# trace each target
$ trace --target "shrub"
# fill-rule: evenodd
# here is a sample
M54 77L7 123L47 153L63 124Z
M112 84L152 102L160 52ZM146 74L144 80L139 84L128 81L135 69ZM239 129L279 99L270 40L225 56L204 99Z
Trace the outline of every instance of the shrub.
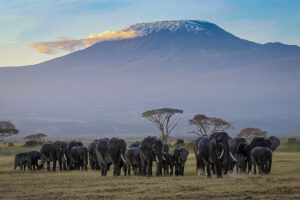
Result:
M296 142L296 138L288 138L288 143L292 143Z
M9 142L8 145L8 147L13 147L14 145L14 143L13 142Z
M183 146L184 146L184 140L182 139L177 139L175 145L176 147Z
M42 144L42 142L36 141L26 141L24 145L23 146L23 147L27 147L38 146Z

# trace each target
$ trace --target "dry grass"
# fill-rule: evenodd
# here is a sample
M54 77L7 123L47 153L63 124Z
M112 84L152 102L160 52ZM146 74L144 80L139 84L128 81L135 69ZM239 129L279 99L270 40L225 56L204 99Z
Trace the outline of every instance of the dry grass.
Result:
M234 199L300 199L300 153L280 153L274 153L274 159L272 173L268 176L231 174L221 179L213 178L207 178L203 176L198 177L195 171L195 161L193 153L190 156L186 168L186 176L182 177L137 177L133 176L129 177L114 177L110 174L106 177L101 177L99 172L89 170L88 172L74 171L70 172L22 171L13 171L13 156L0 156L0 199L106 199Z

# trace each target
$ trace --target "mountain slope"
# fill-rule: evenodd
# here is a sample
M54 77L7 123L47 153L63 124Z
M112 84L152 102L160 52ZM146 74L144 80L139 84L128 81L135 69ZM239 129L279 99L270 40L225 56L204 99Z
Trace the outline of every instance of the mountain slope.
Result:
M283 134L294 135L298 133L300 121L300 92L299 88L300 62L300 47L274 43L260 44L241 39L225 31L216 25L211 23L191 20L182 20L136 24L123 30L130 30L143 31L143 36L129 39L100 42L86 49L36 65L17 68L0 68L0 118L14 120L25 134L34 128L48 132L53 135L63 134L67 135L84 133L92 135L113 133L118 134L148 134L155 131L148 123L140 118L140 114L147 109L162 107L177 107L185 110L182 123L176 134L181 135L188 131L187 121L193 114L202 113L223 118L232 122L235 129L230 131L235 134L241 127L257 126L276 134Z

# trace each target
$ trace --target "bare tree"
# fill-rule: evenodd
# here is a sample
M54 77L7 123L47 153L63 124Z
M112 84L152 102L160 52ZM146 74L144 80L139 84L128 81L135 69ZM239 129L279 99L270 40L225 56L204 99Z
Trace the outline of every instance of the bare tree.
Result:
M264 131L258 128L253 128L249 127L251 128L246 128L242 129L238 135L237 136L242 138L246 138L249 141L253 140L253 138L258 137L262 137L266 138L267 136L267 131Z
M206 136L216 132L224 131L232 127L230 123L220 118L210 117L205 116L207 115L202 114L198 114L194 116L193 119L189 120L189 124L197 127L198 128L190 132L191 133L201 136Z
M172 118L176 113L182 114L184 110L169 108L162 108L160 109L150 110L143 113L142 112L142 117L148 119L155 127L159 129L161 140L162 138L163 143L165 143L166 144L170 135L177 125L180 119L176 118Z
M20 133L19 132L19 131L12 122L8 121L0 121L0 137L2 140L2 137L7 137L12 135Z

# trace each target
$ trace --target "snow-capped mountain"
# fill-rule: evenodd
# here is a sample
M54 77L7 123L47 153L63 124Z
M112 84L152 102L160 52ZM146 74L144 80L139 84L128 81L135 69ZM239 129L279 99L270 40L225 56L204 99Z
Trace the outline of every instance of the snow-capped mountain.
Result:
M36 65L16 68L0 68L0 119L13 120L25 135L33 130L46 132L50 135L88 135L99 136L105 134L127 135L134 134L152 134L156 131L149 123L141 118L140 114L145 110L162 107L172 107L179 108L184 110L183 120L177 130L176 135L185 135L188 130L187 120L195 114L202 113L212 116L220 117L232 123L235 129L229 131L234 135L243 127L258 127L266 130L273 134L296 135L300 129L300 78L300 48L296 46L273 43L261 44L241 39L227 32L216 25L208 22L192 20L179 20L136 24L122 30L135 30L143 33L141 37L119 40L100 42L86 49Z
M136 24L124 29L125 31L130 30L140 31L146 35L150 34L153 32L159 32L163 30L165 31L169 31L172 33L180 32L181 31L185 31L196 34L202 32L208 35L212 34L212 30L221 32L225 32L223 30L214 24L208 22L196 20L174 20L172 21L160 21L148 23L140 23Z

